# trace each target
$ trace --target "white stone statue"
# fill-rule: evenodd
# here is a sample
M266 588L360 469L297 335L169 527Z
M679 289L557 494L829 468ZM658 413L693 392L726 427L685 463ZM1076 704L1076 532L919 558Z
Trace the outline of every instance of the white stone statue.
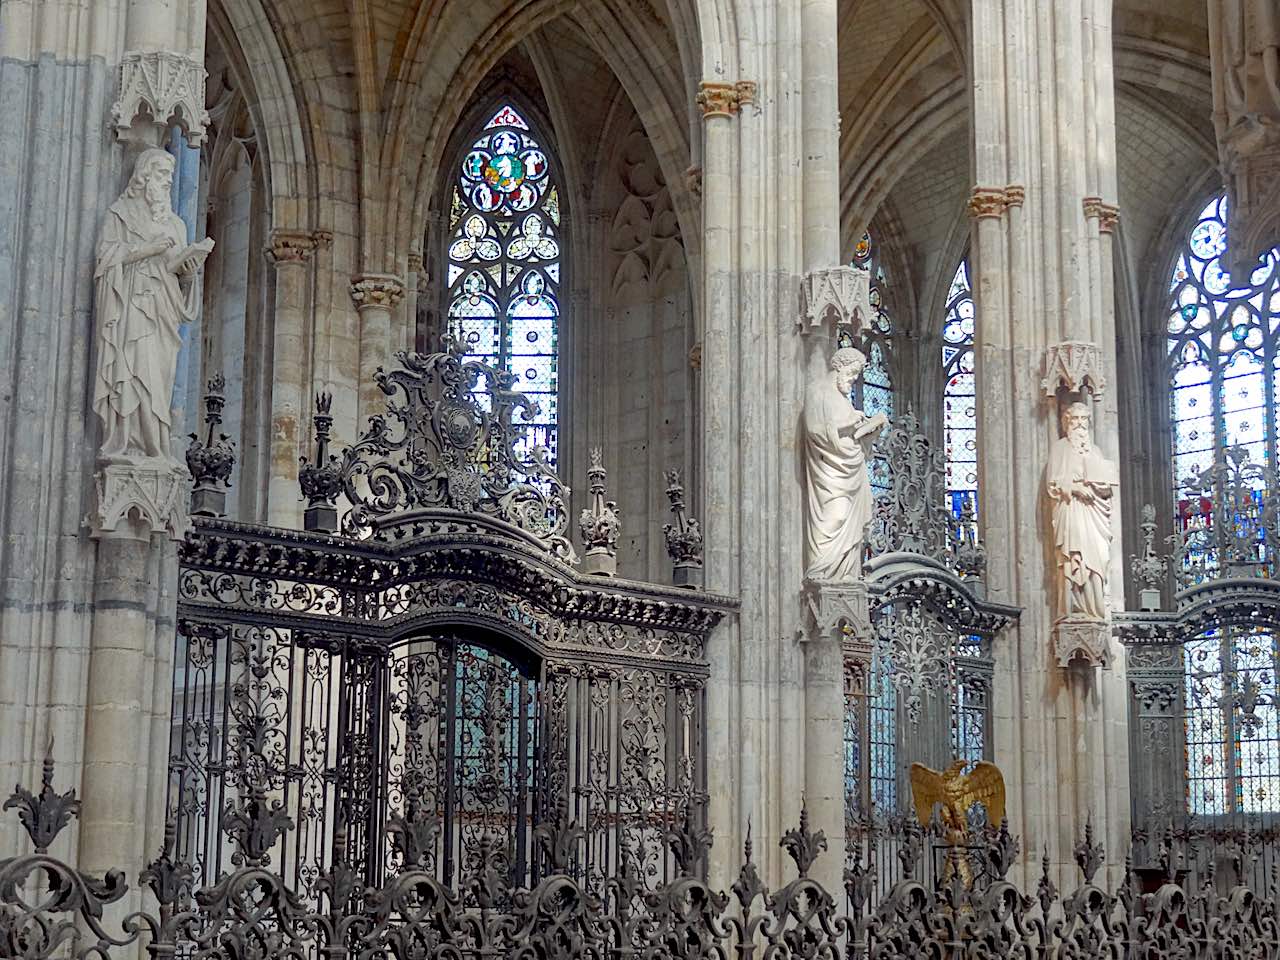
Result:
M170 459L171 406L180 340L179 325L196 317L198 291L193 279L214 244L210 238L187 246L185 224L171 209L171 193L175 161L164 150L152 148L141 152L125 192L108 208L97 249L95 302L97 317L97 361L93 406L104 427L99 456L107 462L141 457Z
M1051 447L1046 477L1046 490L1052 505L1052 522L1058 571L1059 619L1107 620L1106 583L1112 540L1111 506L1118 483L1118 466L1103 456L1091 437L1092 415L1089 406L1081 402L1072 402L1062 414L1062 435Z
M853 582L860 579L864 539L873 508L868 461L873 442L887 421L882 413L869 417L852 405L848 394L865 366L865 356L855 348L841 348L832 355L827 373L808 387L803 417L806 499L806 578L813 581Z

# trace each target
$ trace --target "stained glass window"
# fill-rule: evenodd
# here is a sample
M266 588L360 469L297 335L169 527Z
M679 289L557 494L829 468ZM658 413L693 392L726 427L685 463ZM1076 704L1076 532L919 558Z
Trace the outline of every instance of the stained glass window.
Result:
M1280 247L1263 255L1246 283L1235 285L1220 258L1227 246L1227 198L1219 196L1206 205L1181 244L1170 276L1167 327L1172 445L1172 480L1178 529L1196 531L1195 541L1184 560L1184 574L1200 579L1216 574L1219 552L1215 547L1213 510L1211 498L1189 493L1184 481L1222 459L1222 450L1238 446L1247 451L1251 462L1268 468L1247 474L1247 482L1261 499L1277 458L1277 389L1280 385ZM1263 629L1234 627L1207 632L1185 646L1187 810L1199 814L1257 813L1280 810L1280 717L1276 709L1277 638Z
M976 314L969 274L969 263L967 257L959 264L948 291L942 333L942 361L944 373L943 408L944 446L948 502L954 514L960 516L967 499L977 512L977 438L974 345Z
M870 272L870 300L875 313L870 324L863 330L856 343L850 330L842 328L838 332L838 347L856 346L868 359L861 380L855 384L851 396L854 405L869 415L881 412L891 419L894 413L894 399L891 368L893 323L884 301L888 283L878 250L869 233L865 233L854 248L851 264L856 268ZM888 466L881 458L875 458L870 466L873 491L877 493L888 489Z
M547 151L518 110L509 103L498 108L458 164L451 194L447 256L447 314L449 331L467 343L471 356L509 371L518 377L515 388L537 403L541 411L525 434L524 444L545 446L549 464L554 468L557 458L558 424L558 332L560 316L561 248L560 191L554 179Z

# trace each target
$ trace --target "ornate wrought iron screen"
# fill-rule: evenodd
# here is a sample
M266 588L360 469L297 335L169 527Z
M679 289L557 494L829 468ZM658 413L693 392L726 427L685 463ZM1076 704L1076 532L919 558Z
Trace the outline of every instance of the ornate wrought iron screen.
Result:
M1019 611L984 599L982 580L986 561L971 508L956 514L950 509L942 457L923 434L910 412L894 421L878 440L877 453L886 466L888 487L878 495L869 537L870 557L866 564L872 632L869 638L847 642L845 661L846 848L851 862L865 846L882 881L891 875L912 813L907 771L913 761L943 770L956 758L972 762L990 758L992 639ZM924 871L939 867L940 844L931 844Z
M170 767L170 803L176 827L176 852L208 883L228 867L233 850L226 821L234 804L260 793L297 825L272 853L274 866L306 897L333 863L336 846L369 884L412 865L452 884L482 855L502 861L509 883L531 882L542 873L533 824L564 814L584 829L583 882L602 884L627 858L650 883L667 876L672 862L661 839L679 814L701 804L705 788L702 724L706 634L733 604L695 591L580 575L566 532L565 489L536 448L524 449L517 414L532 415L506 373L464 358L457 348L439 354L403 356L404 369L378 377L392 403L341 456L328 454L328 399L317 398L318 457L302 471L309 531L280 530L201 515L182 546ZM338 536L339 494L351 505Z

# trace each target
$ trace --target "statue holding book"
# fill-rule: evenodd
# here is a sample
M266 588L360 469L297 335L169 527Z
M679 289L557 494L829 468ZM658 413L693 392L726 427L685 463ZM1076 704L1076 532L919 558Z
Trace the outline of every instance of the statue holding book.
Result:
M868 465L874 440L887 423L883 413L868 416L853 406L849 393L865 366L865 356L855 348L840 348L832 355L827 373L811 384L806 394L803 421L806 497L806 578L815 582L852 582L860 579L866 530L872 517L873 505Z
M188 245L186 227L170 206L175 161L166 151L153 148L140 153L125 191L108 209L97 248L95 283L97 326L97 358L93 406L103 425L100 456L104 461L132 461L138 458L170 459L171 407L180 341L180 324L196 318L200 292L194 278L214 245L210 238Z

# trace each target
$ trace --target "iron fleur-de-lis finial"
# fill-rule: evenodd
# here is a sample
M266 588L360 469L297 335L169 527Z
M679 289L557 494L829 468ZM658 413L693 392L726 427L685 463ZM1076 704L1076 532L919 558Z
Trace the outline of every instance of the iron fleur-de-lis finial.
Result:
M53 745L51 740L42 767L42 789L38 795L17 784L14 793L5 801L2 810L17 809L19 818L31 841L37 854L44 855L61 831L80 810L80 804L74 789L61 794L53 788L54 764L52 755Z

